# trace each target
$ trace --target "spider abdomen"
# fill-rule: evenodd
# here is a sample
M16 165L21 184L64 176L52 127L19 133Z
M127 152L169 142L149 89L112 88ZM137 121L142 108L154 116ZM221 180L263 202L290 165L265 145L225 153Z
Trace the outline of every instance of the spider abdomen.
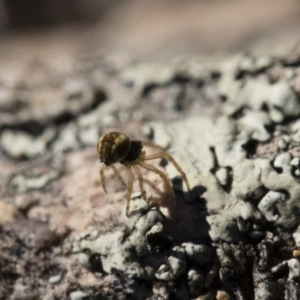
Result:
M118 162L122 160L126 157L130 150L131 146L131 142L129 138L124 134L119 132L111 132L106 134L105 134L99 139L97 147L98 152L99 156L101 162L108 166L112 164L113 163Z

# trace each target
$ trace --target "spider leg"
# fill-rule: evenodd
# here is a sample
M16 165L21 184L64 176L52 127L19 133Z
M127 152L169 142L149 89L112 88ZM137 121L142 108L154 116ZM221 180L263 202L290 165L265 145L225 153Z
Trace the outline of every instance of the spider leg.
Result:
M144 182L148 184L155 192L161 196L164 194L159 190L155 184L146 178L142 179L144 180Z
M106 181L104 171L106 167L106 165L103 165L100 170L100 175L103 189L105 193L107 193L106 186Z
M169 160L174 166L180 174L188 189L189 191L190 189L190 187L185 173L178 164L173 157L169 153L165 152L161 152L151 155L149 155L144 157L144 160L150 160L160 158L164 158Z
M138 164L146 169L147 169L157 174L161 177L165 184L167 189L170 193L172 196L174 204L174 207L176 207L176 201L172 186L171 185L165 174L161 171L155 167L146 163L142 161L141 160Z
M148 199L147 197L147 201L150 207L154 207L163 206L164 204L162 200L163 200L164 194L161 190L159 190L157 186L151 181L146 178L143 178L145 184L148 184L152 189L158 196L159 197L151 197L151 195Z
M127 185L128 190L127 194L126 209L126 216L128 216L130 205L131 196L133 187L133 173L131 167L131 165L125 165L127 169L128 179L128 187Z
M125 187L126 185L126 184L121 175L120 172L117 167L113 164L110 166L112 167L115 174L120 181Z
M158 149L158 150L163 152L164 150L164 148L158 145L153 143L153 142L148 141L144 141L142 142L144 146L156 149Z
M135 171L135 172L137 175L139 182L139 186L142 193L142 197L145 201L146 199L146 192L144 188L143 178L139 168L137 165L133 165L133 167Z

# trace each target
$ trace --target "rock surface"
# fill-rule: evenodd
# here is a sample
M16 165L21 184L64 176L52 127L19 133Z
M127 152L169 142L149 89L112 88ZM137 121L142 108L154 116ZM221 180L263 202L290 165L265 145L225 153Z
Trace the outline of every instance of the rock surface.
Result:
M92 55L78 59L71 77L67 72L58 76L37 66L31 70L36 76L26 78L26 84L32 88L26 92L27 102L13 114L1 113L0 124L0 185L1 207L0 298L7 299L33 298L53 299L282 299L290 294L299 295L299 257L297 253L300 244L299 129L300 103L296 83L299 76L297 55L286 63L288 53L269 56L248 56L209 58L190 57L163 65L147 63L123 64ZM149 142L167 150L175 159L187 175L191 190L184 185L180 175L172 164L157 160L149 162L166 173L173 186L176 197L176 210L158 175L143 169L148 201L142 200L137 181L134 186L129 215L125 217L125 202L127 191L114 175L111 169L106 169L108 194L103 193L99 176L99 166L96 146L98 135L113 130L122 131L132 138L147 141L144 146L145 153L155 153ZM1 105L11 112L17 104L7 105L7 98L16 92L11 85L9 91L1 94ZM38 111L37 96L42 88L45 109ZM273 77L278 65L283 71L282 77ZM126 172L117 165L123 177Z

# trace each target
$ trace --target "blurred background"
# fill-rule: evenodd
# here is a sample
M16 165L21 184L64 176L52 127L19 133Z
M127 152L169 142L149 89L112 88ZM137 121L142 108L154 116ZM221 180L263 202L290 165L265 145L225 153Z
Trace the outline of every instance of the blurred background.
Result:
M109 282L114 282L116 277L94 277L77 262L77 257L70 255L72 239L92 226L99 233L110 232L122 223L120 214L127 191L111 173L107 173L108 194L103 193L99 175L100 166L96 146L99 136L108 131L122 131L134 139L152 138L153 131L148 125L153 121L167 122L193 116L217 117L225 111L223 101L240 93L243 71L250 67L251 78L266 67L272 84L281 78L295 76L295 90L300 91L299 51L279 64L268 55L258 63L250 57L243 57L241 68L237 59L227 71L213 65L220 55L211 56L207 61L190 57L184 63L185 55L237 53L253 51L258 54L271 53L299 45L300 33L300 0L64 0L0 0L0 299L66 299L66 295L80 287L88 287L88 291L97 291L102 282L105 290L110 290ZM278 141L276 136L270 143L259 148L255 143L248 143L253 156L256 150L259 155L275 155ZM124 281L122 275L116 286L131 290L135 283ZM59 277L55 287L48 278ZM146 178L156 184L156 176ZM283 89L279 96L289 97ZM281 132L289 132L290 123ZM99 299L101 293L90 296ZM235 117L241 118L240 109ZM175 57L179 63L174 68Z
M25 61L29 59L41 58L56 59L84 51L98 51L130 56L138 59L149 60L165 60L181 54L224 52L232 52L254 50L260 51L289 46L297 43L300 31L300 2L296 0L254 0L250 1L232 0L223 1L217 0L213 1L141 0L131 0L121 1L99 0L3 0L0 3L0 63L15 60Z

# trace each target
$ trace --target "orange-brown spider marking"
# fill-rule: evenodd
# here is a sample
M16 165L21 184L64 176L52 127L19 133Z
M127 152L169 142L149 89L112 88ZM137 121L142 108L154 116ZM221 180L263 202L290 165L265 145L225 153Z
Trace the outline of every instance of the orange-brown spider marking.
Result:
M112 132L105 134L99 139L97 147L100 160L104 164L100 170L100 174L103 188L106 193L106 183L104 171L106 167L111 166L115 174L122 183L125 183L118 169L114 164L118 162L126 167L128 178L127 189L126 216L128 216L130 205L131 195L133 187L133 169L137 176L139 181L139 186L142 193L142 197L146 200L146 192L144 188L144 180L140 171L139 167L142 167L159 175L162 179L167 189L172 196L175 205L175 196L170 182L164 172L161 171L155 167L145 162L145 161L154 159L163 158L170 161L181 175L189 191L190 187L186 175L172 156L166 152L162 151L152 155L146 156L146 152L142 151L143 146L141 141L135 140L130 140L125 134L118 132Z

